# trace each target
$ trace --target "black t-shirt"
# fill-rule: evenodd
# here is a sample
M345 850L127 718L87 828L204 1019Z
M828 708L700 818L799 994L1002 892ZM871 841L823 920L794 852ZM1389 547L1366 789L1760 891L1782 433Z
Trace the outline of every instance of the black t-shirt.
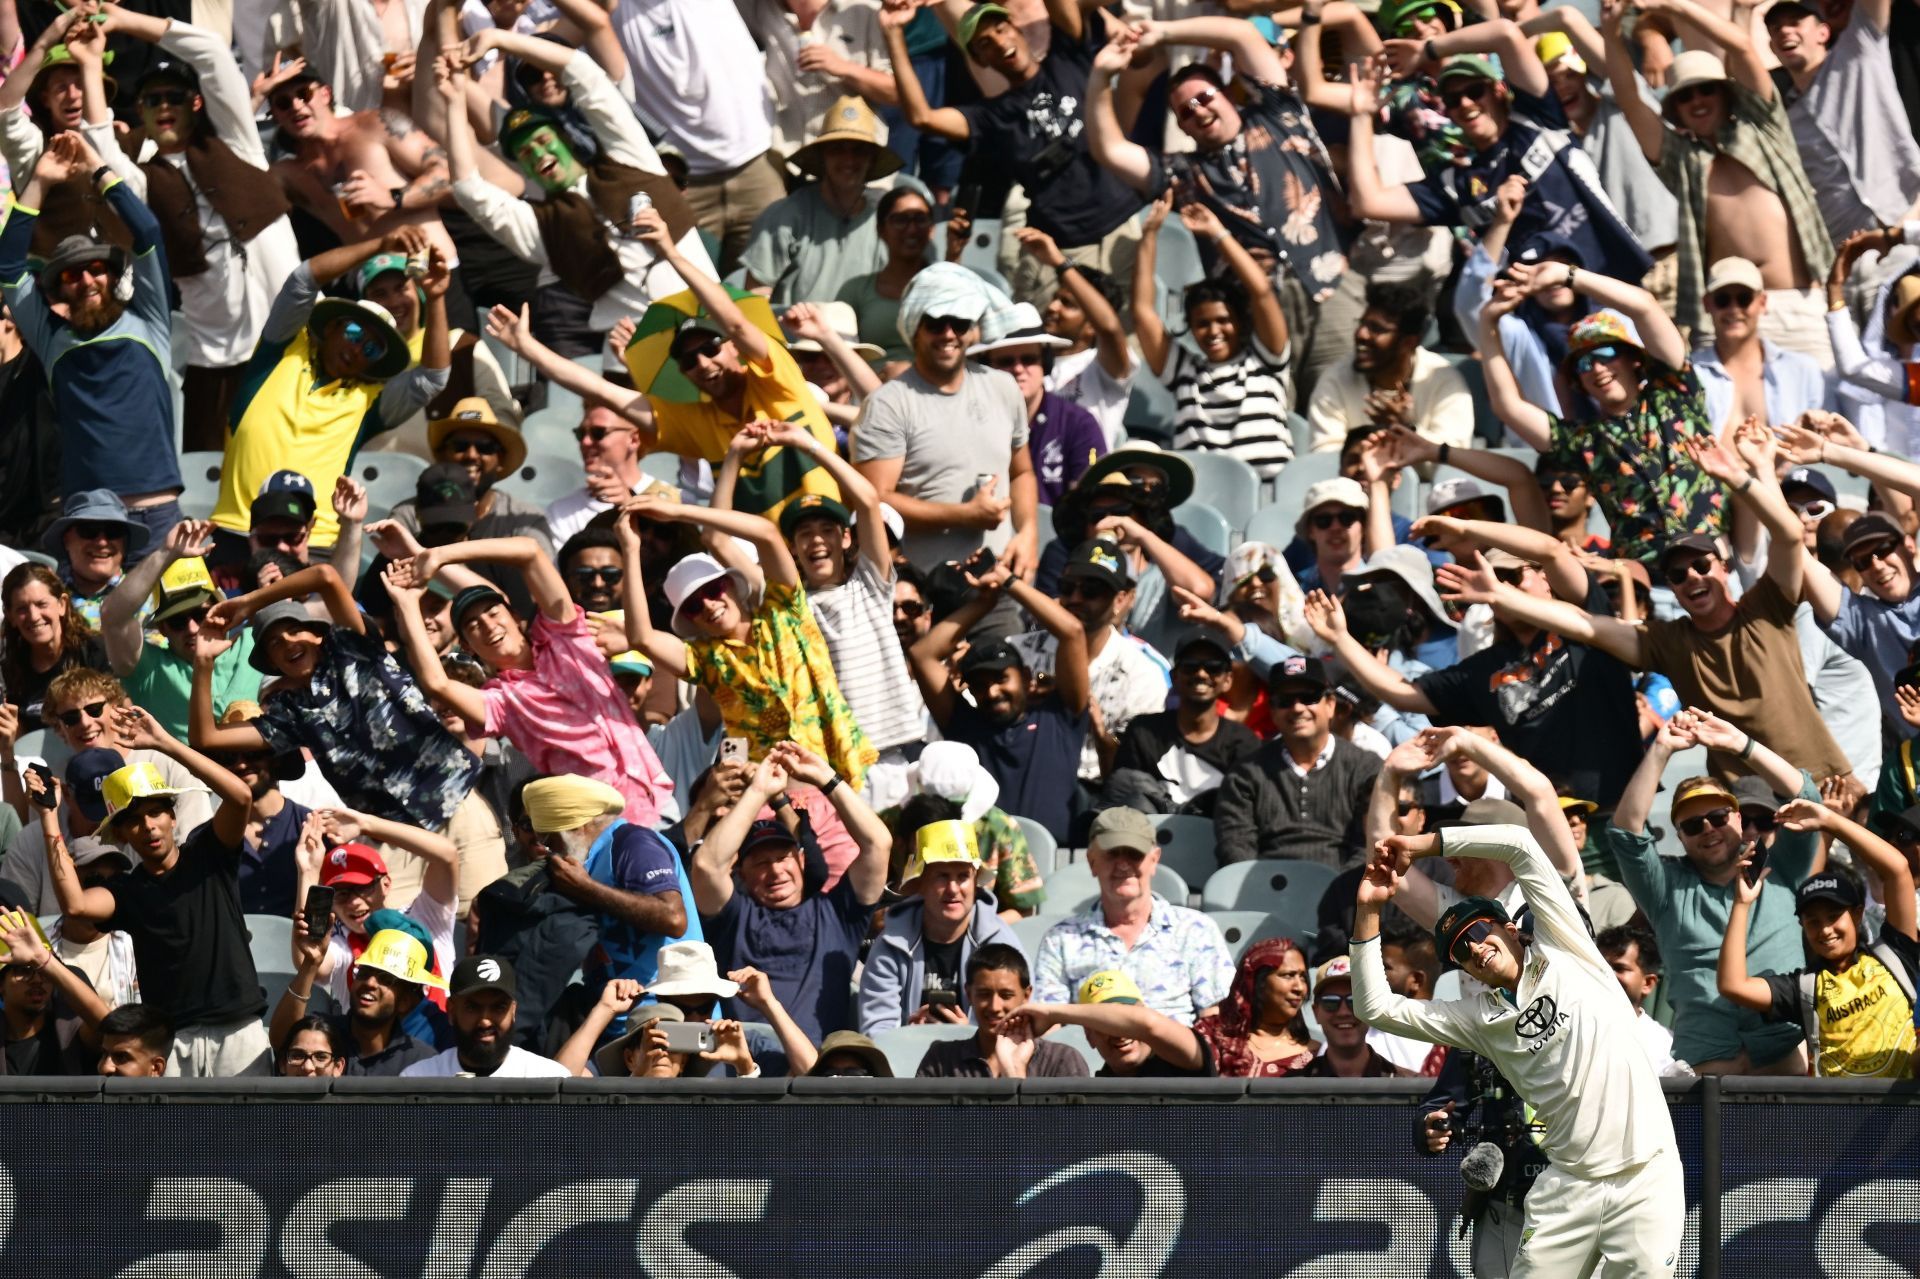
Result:
M944 731L947 738L973 746L983 766L999 786L998 806L1005 812L1039 821L1062 846L1066 846L1082 746L1090 721L1087 713L1069 714L1057 697L1049 696L1030 703L1025 716L1000 728L978 709L961 699Z
M1444 725L1492 725L1504 743L1549 776L1568 783L1575 794L1611 809L1643 756L1630 668L1602 651L1541 632L1527 647L1511 641L1498 643L1451 666L1419 677L1413 682L1434 706L1433 723ZM1585 609L1602 615L1610 612L1610 603L1596 581L1590 577Z
M1095 1073L1095 1078L1212 1078L1217 1076L1217 1068L1210 1044L1204 1036L1195 1035L1203 1060L1198 1067L1189 1069L1178 1066L1157 1055L1150 1055L1138 1070L1129 1075L1115 1075L1110 1066L1104 1065Z
M79 1041L77 1019L64 1023L49 1015L40 1034L27 1038L7 1041L5 1048L6 1072L11 1077L38 1076L77 1076L95 1074L97 1066L97 1054L90 1051Z
M923 937L924 974L923 991L942 990L962 991L962 979L960 959L963 937L947 943L939 943Z
M226 1025L262 1015L265 1006L239 899L237 876L239 848L222 844L211 821L197 828L181 846L175 867L163 876L155 876L143 866L115 876L104 885L116 900L113 916L103 927L109 931L125 931L132 937L144 1002L161 1008L177 1030L196 1025Z
M1177 711L1165 711L1136 717L1130 723L1117 748L1113 764L1114 769L1131 768L1161 777L1161 761L1169 752L1176 751L1192 756L1224 774L1256 752L1261 744L1257 735L1243 723L1222 719L1212 737L1204 743L1193 744L1180 733Z
M1031 80L993 99L958 107L969 121L971 150L1007 166L1024 187L1031 201L1028 223L1052 236L1063 248L1094 244L1128 220L1143 204L1141 196L1093 160L1087 143L1084 108L1093 53L1105 43L1103 24L1089 12L1082 40L1076 41L1055 26L1048 54Z

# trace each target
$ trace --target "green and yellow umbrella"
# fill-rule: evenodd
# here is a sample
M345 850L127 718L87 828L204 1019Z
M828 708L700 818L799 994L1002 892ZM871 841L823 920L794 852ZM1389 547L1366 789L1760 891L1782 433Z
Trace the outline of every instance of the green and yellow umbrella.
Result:
M624 359L635 386L647 394L676 403L698 403L702 394L687 380L669 356L676 333L688 323L705 320L718 330L693 291L688 290L653 302L639 320ZM729 296L751 323L784 348L787 340L765 296L725 284Z

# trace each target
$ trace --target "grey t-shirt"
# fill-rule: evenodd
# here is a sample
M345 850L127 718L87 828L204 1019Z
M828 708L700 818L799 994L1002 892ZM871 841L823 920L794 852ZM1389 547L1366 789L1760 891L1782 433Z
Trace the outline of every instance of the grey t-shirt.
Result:
M1893 75L1886 32L1875 27L1864 12L1857 12L1846 28L1835 36L1827 56L1806 90L1789 106L1788 119L1822 217L1836 246L1854 232L1884 224L1898 225L1920 187L1920 154Z
M1027 443L1028 425L1024 401L1011 375L970 362L959 388L952 395L938 391L913 368L881 387L867 400L850 438L854 463L901 457L904 465L897 486L900 493L925 501L960 504L975 496L977 476L991 473L997 477L996 494L1009 495L1009 467L1012 454ZM1013 532L1011 514L987 534L973 528L911 532L903 546L915 566L925 570L948 560L964 560L983 545L999 553Z
M1591 75L1587 83L1599 98L1590 126L1580 144L1595 163L1605 189L1623 219L1648 250L1655 251L1675 246L1679 232L1675 196L1654 171L1616 100L1611 86L1605 75ZM1658 112L1660 106L1643 79L1636 74L1635 80L1642 102Z

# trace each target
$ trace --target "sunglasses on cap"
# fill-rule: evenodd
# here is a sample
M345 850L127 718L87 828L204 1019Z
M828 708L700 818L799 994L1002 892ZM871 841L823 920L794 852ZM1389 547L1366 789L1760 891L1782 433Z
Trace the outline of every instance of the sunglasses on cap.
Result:
M1720 807L1694 817L1680 820L1676 823L1681 833L1689 838L1701 835L1710 825L1717 830L1728 825L1734 810L1728 807Z
M964 334L974 326L975 321L953 316L926 316L921 319L920 327L931 333L942 334Z
M1329 1013L1336 1012L1343 1006L1351 1009L1354 1005L1354 997L1352 993L1328 992L1314 996L1314 1001L1317 1007Z
M1897 559L1901 548L1898 540L1889 538L1880 542L1859 547L1848 553L1848 561L1855 570L1863 573L1869 570L1876 561Z
M1604 362L1611 362L1620 358L1625 354L1619 346L1605 345L1590 350L1581 354L1575 361L1573 367L1576 376L1584 375L1589 372L1598 364Z
M70 728L78 727L84 718L94 720L102 719L107 705L107 701L101 700L85 704L81 706L58 712L56 716L60 723Z
M275 110L288 111L295 103L305 104L311 102L316 86L307 84L297 87L280 90L271 96L270 103Z
M633 429L625 426L611 427L601 425L593 426L577 426L572 433L576 441L600 443L610 435Z
M1679 586L1685 584L1691 576L1698 576L1704 578L1710 577L1716 561L1711 557L1704 555L1698 555L1680 562L1667 565L1662 568L1662 576L1670 586Z
M1360 512L1344 508L1336 511L1315 513L1311 518L1311 527L1317 530L1325 531L1337 525L1343 528L1350 528L1359 523L1361 518Z
M1789 501L1790 508L1803 519L1818 521L1823 519L1836 509L1835 504L1821 497L1809 500Z
M1041 367L1044 362L1043 358L1038 352L1021 352L1008 354L996 354L988 358L987 362L990 367L1003 371L1010 371L1022 367Z
M674 354L674 360L677 367L684 372L695 366L701 358L710 359L718 358L723 344L721 337L709 335L701 342L684 346Z
M1481 918L1473 921L1457 936L1449 952L1450 957L1455 963L1463 966L1471 957L1471 948L1494 934L1498 926L1493 919Z
M1183 659L1174 666L1175 672L1184 675L1203 674L1217 678L1227 675L1232 669L1230 661L1222 659Z
M1709 295L1709 303L1713 309L1724 309L1735 307L1743 310L1752 305L1756 296L1753 290L1743 287L1728 287L1716 291Z
M365 359L370 362L375 362L383 358L387 350L385 339L360 321L350 319L343 325L342 334L347 342L357 346Z
M1492 87L1489 81L1475 79L1451 88L1442 86L1438 92L1443 109L1451 110L1464 102L1478 103L1484 99Z
M169 106L179 107L187 105L190 99L188 91L182 88L150 90L140 95L139 101L142 106L154 108Z
M108 277L112 274L109 264L104 260L96 259L91 261L66 267L60 272L59 279L63 285L71 286L81 283L89 276Z
M82 541L125 539L127 535L126 527L118 524L108 523L81 522L68 526Z
M578 566L570 570L570 575L578 582L586 584L596 581L603 581L609 585L619 585L622 581L625 573L622 566Z
M1197 111L1209 107L1218 97L1218 90L1209 86L1182 102L1174 104L1173 109L1176 119L1184 120Z

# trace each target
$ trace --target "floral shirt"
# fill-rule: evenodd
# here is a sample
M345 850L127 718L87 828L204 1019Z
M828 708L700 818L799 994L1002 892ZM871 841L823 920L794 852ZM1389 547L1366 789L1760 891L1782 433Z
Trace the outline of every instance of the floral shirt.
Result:
M720 708L728 735L747 737L751 758L762 759L773 746L789 739L822 757L847 781L859 788L879 754L860 728L838 685L825 639L813 617L804 589L770 583L751 619L751 635L746 641L698 639L686 643L687 680L705 688Z
M1695 532L1719 537L1726 529L1726 496L1722 485L1704 472L1680 447L1685 440L1714 438L1714 429L1706 416L1704 391L1689 363L1676 370L1648 356L1646 385L1640 398L1628 412L1586 424L1549 415L1551 452L1585 467L1591 492L1609 523L1614 556L1639 559L1652 567L1671 540Z
M310 748L324 776L349 806L389 820L443 830L482 772L480 761L446 731L421 689L376 639L335 625L329 628L308 686L275 692L266 698L262 715L253 722L269 750L277 754Z
M1235 968L1217 924L1202 912L1172 905L1155 893L1148 926L1131 947L1106 925L1098 901L1088 910L1062 920L1043 935L1034 969L1034 999L1050 1003L1072 1003L1079 984L1096 972L1118 968L1138 985L1148 1006L1190 1027L1200 1012L1223 1001L1230 989Z
M1327 152L1302 101L1286 89L1243 76L1235 84L1245 94L1240 135L1216 150L1156 157L1149 182L1156 190L1169 184L1208 205L1240 244L1269 265L1285 255L1289 269L1316 303L1330 297L1347 269L1346 242L1333 211L1344 204Z

